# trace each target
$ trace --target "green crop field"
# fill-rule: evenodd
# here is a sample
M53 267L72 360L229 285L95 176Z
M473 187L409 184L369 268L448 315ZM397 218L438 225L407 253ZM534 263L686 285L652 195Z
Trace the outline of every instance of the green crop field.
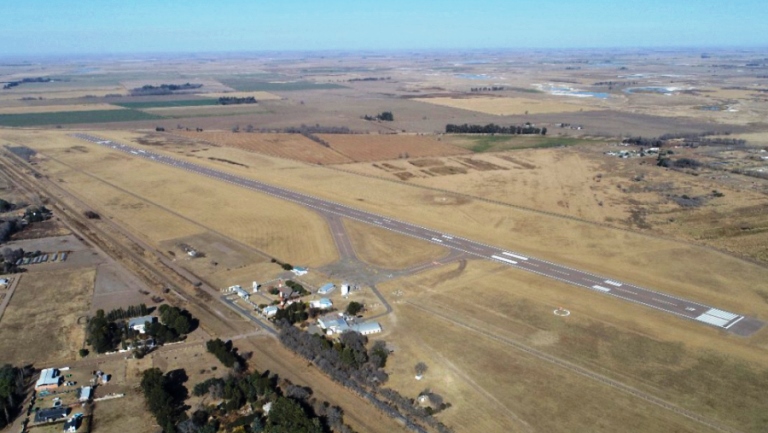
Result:
M260 81L250 78L226 78L219 81L224 84L239 91L290 91L309 90L332 89L346 88L343 86L332 83L316 83L307 81L289 82L270 82Z
M183 107L198 106L205 106L218 105L218 99L212 98L208 98L204 99L182 100L168 100L164 101L160 100L156 101L132 102L121 102L115 103L112 105L117 105L125 108L139 110L153 108Z
M19 127L48 125L117 122L146 120L159 119L163 117L135 110L126 109L123 110L72 111L43 113L11 114L0 114L0 125Z

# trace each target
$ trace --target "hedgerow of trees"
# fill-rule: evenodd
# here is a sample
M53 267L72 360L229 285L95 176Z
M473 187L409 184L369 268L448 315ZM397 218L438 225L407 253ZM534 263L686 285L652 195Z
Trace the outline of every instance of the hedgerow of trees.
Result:
M497 134L520 135L546 135L547 131L547 128L538 128L529 123L522 125L502 126L491 123L486 125L468 124L459 125L453 124L447 124L445 130L446 133L466 134Z
M141 387L147 407L165 433L175 433L177 423L186 419L183 403L187 396L186 388L182 385L186 379L186 373L182 370L176 370L165 374L158 368L151 368L142 373Z
M229 368L234 368L237 370L243 370L245 367L245 360L241 357L233 346L232 342L228 340L225 342L218 338L214 340L209 340L206 344L207 351L211 353L225 366Z
M390 111L384 111L374 116L366 115L362 116L364 120L372 121L376 120L381 121L394 121L394 117L392 112Z
M127 347L127 340L139 337L138 333L128 327L128 319L148 314L152 311L141 303L137 306L132 306L125 310L121 308L106 313L102 310L97 310L96 314L88 321L88 342L97 353L103 353L116 350L120 346ZM197 325L197 320L192 317L188 311L173 307L164 304L159 307L160 320L149 324L145 328L146 335L154 339L156 344L160 345L170 342L178 341L186 334L194 330Z
M25 253L23 249L13 249L6 247L0 256L0 274L11 274L23 271L16 263L19 259L23 258ZM3 224L0 222L0 242L3 241Z
M25 369L16 367L9 364L5 364L0 369L0 429L4 428L11 423L20 411L23 400L24 384L25 379L28 375Z
M256 104L258 101L252 96L247 97L220 97L217 102L221 105L228 105L251 104Z
M190 90L201 88L203 84L184 83L179 85L175 84L162 84L158 86L150 85L145 85L139 88L130 89L130 96L136 96L161 95L167 95L172 94L177 91Z
M415 432L427 432L417 422L422 422L442 433L451 432L449 428L435 419L423 408L414 405L414 400L404 397L394 390L382 387L388 379L388 375L383 369L386 364L388 352L384 342L377 341L370 348L366 348L367 338L355 332L347 332L341 335L337 342L333 342L320 335L309 334L285 322L277 322L280 329L279 339L283 345L311 362L332 379L360 395L384 413L403 422L406 427Z

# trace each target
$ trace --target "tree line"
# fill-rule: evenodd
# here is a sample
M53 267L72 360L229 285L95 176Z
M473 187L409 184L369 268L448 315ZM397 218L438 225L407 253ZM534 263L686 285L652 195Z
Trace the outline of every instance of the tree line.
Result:
M530 123L516 126L515 125L507 126L498 125L491 123L486 125L468 124L459 125L453 124L447 124L445 130L446 133L466 134L497 134L520 135L546 135L547 131L547 127L541 128L536 127Z
M225 366L229 368L233 368L237 371L244 371L246 367L246 362L244 358L238 354L236 347L235 349L231 341L224 341L218 338L216 339L207 341L206 346L207 351L212 354Z
M367 337L355 332L344 332L335 343L322 336L305 332L285 322L276 323L280 329L279 337L281 344L308 360L332 379L360 395L380 410L389 416L399 420L411 431L422 433L427 432L418 422L424 423L442 433L447 433L453 431L431 416L426 410L416 407L407 409L394 402L414 401L402 396L396 399L397 391L393 390L382 391L386 389L380 386L388 380L389 376L384 370L389 354L384 341L377 341L367 349Z
M9 364L5 364L0 369L0 429L4 428L11 423L20 412L24 397L24 384L26 377L30 376L32 372L25 368L19 368Z
M323 433L333 431L343 433L354 433L343 421L343 412L341 408L319 401L312 397L313 393L311 388L294 384L267 371L263 372L235 368L223 378L210 378L194 385L191 392L196 397L210 396L213 401L223 401L215 407L208 407L195 412L190 419L181 421L176 427L177 431L185 433L207 433L217 431L212 426L238 432L238 426L248 427L250 432L283 433ZM215 352L226 353L238 353L237 348L220 340L212 340L208 343ZM232 414L239 411L246 405L256 408L256 412L249 415L239 417L221 427L218 420L232 420ZM266 414L258 409L268 403L272 405Z
M45 83L52 82L53 79L46 77L38 77L34 78L24 78L20 80L12 81L4 84L2 89L8 89L19 86L20 84L27 83Z
M498 91L502 91L506 89L502 86L492 86L490 87L478 87L470 88L470 92L479 92Z
M120 309L106 313L100 308L87 324L88 336L87 343L98 353L104 353L114 351L119 347L126 348L129 340L139 337L139 333L129 328L125 315L128 311ZM154 339L155 343L159 345L180 340L185 335L194 330L198 324L188 311L164 304L159 307L160 314L159 321L155 321L145 326L145 335ZM128 308L134 312L141 311L141 306Z
M252 95L247 97L222 97L218 98L218 103L221 105L228 105L251 104L256 104L258 101Z
M374 120L383 121L394 121L394 117L392 112L390 111L384 111L374 116L366 115L362 116L363 119L369 121L376 121Z
M162 84L158 86L150 85L145 85L141 87L132 89L130 91L130 96L140 96L163 95L167 95L172 94L177 91L190 90L201 88L204 84L198 84L187 83L183 84Z

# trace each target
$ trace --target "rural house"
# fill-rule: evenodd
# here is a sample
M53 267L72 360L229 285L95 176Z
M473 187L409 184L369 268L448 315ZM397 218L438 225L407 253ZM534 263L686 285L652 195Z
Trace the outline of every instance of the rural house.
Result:
M128 327L133 330L137 331L141 334L144 334L146 331L146 323L153 323L155 319L153 316L144 316L130 319L128 323Z
M35 388L36 391L44 390L48 390L58 388L61 382L62 378L58 369L50 368L41 370L40 376L36 383Z
M41 409L37 411L34 418L36 423L50 422L66 418L69 408L60 406L56 407L48 408Z
M327 283L318 289L317 293L323 295L325 295L331 292L335 289L335 285L332 283Z
M331 309L333 306L332 302L327 298L322 298L318 300L314 300L310 301L310 307L313 308L324 310L329 309Z

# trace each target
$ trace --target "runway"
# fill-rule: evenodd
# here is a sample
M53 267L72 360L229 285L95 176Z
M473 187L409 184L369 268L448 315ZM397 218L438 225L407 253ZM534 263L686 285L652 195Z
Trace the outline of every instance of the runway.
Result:
M530 272L566 283L639 304L744 336L750 335L762 327L763 323L755 319L663 293L622 282L614 278L608 278L482 243L357 209L341 204L300 193L160 154L85 134L72 134L77 138L95 143L121 152L206 176L302 205L322 212L341 216L437 244L481 258Z

